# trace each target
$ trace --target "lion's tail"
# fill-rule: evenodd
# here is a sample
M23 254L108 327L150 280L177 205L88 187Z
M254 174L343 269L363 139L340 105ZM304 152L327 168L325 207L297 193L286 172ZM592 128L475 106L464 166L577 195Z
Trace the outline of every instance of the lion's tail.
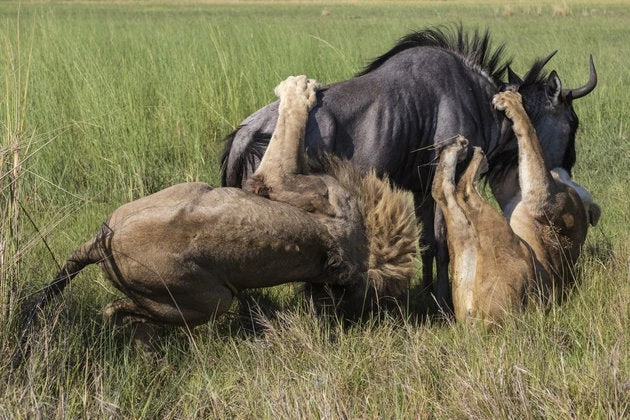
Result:
M37 316L50 301L62 292L69 283L81 270L87 266L98 262L102 260L104 256L103 249L103 235L99 234L86 242L74 251L61 268L52 282L42 290L42 294L32 307L26 314L19 342L11 358L11 364L12 368L16 368L28 353L29 347L27 343L28 339L29 333L36 324Z

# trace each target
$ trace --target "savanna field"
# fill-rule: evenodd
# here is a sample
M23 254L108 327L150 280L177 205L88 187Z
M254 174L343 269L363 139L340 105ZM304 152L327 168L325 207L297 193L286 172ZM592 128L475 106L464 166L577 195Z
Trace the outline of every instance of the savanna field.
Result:
M96 1L0 2L0 405L0 418L626 418L630 417L630 145L628 127L630 120L630 4L625 1L380 1L267 1ZM594 92L573 104L580 120L574 180L588 188L604 211L598 226L590 230L578 268L578 283L565 302L546 313L535 310L510 318L499 331L490 332L441 320L415 280L403 317L385 317L350 326L314 315L295 284L253 293L249 309L236 303L230 315L192 331L165 327L157 357L135 351L127 333L102 323L101 308L120 295L94 266L85 270L44 313L28 361L10 374L9 361L20 331L20 305L50 280L75 247L92 235L110 212L123 203L184 181L204 181L218 187L222 138L251 113L274 99L273 87L288 75L305 74L324 83L347 79L413 29L460 22L470 30L490 28L496 46L504 42L515 71L522 75L535 59L559 50L546 69L556 69L565 87L583 86L588 77L588 56L592 53L600 80Z

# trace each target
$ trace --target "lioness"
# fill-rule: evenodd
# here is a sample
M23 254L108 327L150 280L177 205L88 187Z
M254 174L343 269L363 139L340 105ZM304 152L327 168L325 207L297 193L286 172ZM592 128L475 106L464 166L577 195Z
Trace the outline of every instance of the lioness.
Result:
M547 170L535 130L523 107L520 94L514 91L505 91L493 97L493 105L511 119L518 142L518 179L520 188L500 203L504 216L481 197L477 189L478 178L487 168L485 156L480 148L474 148L472 157L459 182L455 186L455 171L458 161L463 161L468 153L468 141L461 136L442 151L432 189L432 195L444 213L447 226L449 252L452 265L452 289L456 320L483 319L487 325L494 325L502 319L507 311L520 309L533 294L547 302L555 290L560 294L574 278L573 270L586 236L588 225L596 225L601 211L586 190L573 182L563 169Z
M192 326L201 324L228 311L234 297L242 290L298 281L343 287L348 304L360 307L365 296L401 298L408 288L413 271L418 231L411 194L392 188L388 181L379 179L374 173L361 174L348 163L331 157L320 162L326 172L311 174L306 160L303 137L308 114L314 103L317 83L302 76L288 78L275 89L280 99L280 114L272 139L259 168L245 186L249 191L234 188L215 188L203 183L179 184L122 206L113 212L95 236L79 247L67 261L28 315L20 347L25 344L27 331L42 308L55 296L87 265L98 264L112 283L128 297L108 305L104 313L116 322L135 323L141 339L150 324L165 323ZM18 361L22 352L19 348L13 360Z

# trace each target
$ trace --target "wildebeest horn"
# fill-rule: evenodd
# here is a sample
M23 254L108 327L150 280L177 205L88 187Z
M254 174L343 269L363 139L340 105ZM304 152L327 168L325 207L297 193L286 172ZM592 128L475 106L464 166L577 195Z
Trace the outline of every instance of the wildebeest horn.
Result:
M537 62L536 64L537 64L538 71L544 67L558 51L559 50L555 50L545 58L541 60L540 61L539 67ZM530 72L528 72L524 75L523 80L527 80L529 75L530 75Z
M562 89L562 97L567 100L571 100L580 98L585 96L591 92L595 88L597 84L597 75L594 64L592 55L590 55L590 73L588 82L583 86L579 88L573 89Z
M540 68L543 68L555 55L558 51L559 50L556 50L551 53L544 59L542 60Z

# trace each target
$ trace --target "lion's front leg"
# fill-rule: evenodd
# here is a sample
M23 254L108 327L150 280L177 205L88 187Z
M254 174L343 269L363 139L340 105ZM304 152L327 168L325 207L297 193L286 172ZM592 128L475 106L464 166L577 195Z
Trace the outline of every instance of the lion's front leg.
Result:
M523 201L527 206L532 216L538 218L544 218L546 208L551 196L555 191L555 184L544 162L542 151L536 132L522 104L521 95L515 91L509 90L495 95L492 102L497 110L504 111L507 117L512 120L514 132L517 138L519 158L518 170L520 187Z
M304 136L309 112L315 104L318 85L316 81L309 79L304 76L291 76L279 84L275 89L275 93L280 99L278 120L268 147L263 156L260 165L252 177L262 179L269 189L277 188L277 185L282 185L283 177L292 175L308 173L307 161L304 143Z

